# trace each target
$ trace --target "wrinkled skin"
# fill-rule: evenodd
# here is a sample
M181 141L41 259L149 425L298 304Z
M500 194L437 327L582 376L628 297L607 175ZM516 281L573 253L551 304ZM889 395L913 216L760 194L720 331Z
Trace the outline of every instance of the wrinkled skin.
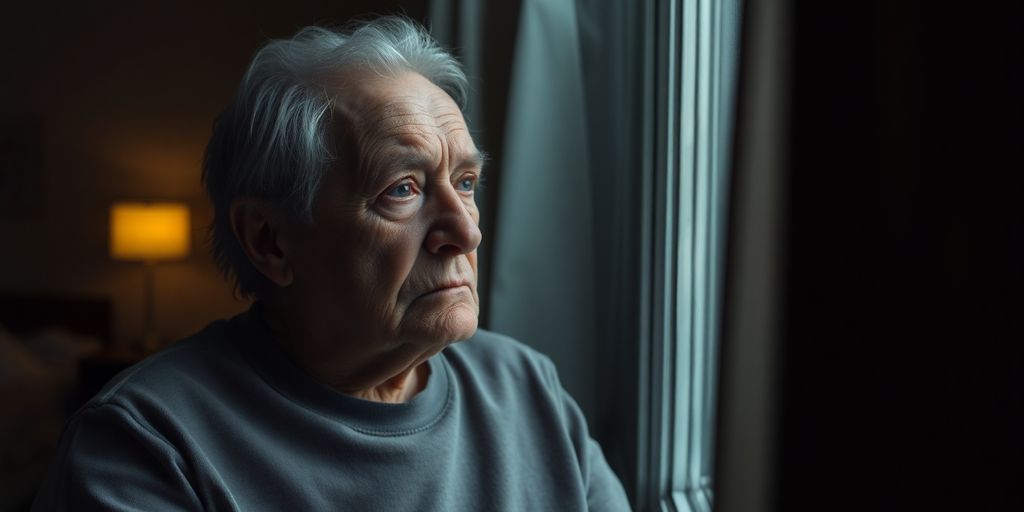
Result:
M482 157L475 146L459 108L445 92L420 75L409 72L390 77L363 71L339 86L333 113L339 159L325 178L314 208L313 222L279 221L271 247L279 251L280 265L260 270L277 285L264 296L265 316L286 351L315 378L343 392L371 400L396 402L408 400L426 385L428 366L423 362L452 342L467 339L476 331L479 308L476 249L481 239L474 189L482 170Z

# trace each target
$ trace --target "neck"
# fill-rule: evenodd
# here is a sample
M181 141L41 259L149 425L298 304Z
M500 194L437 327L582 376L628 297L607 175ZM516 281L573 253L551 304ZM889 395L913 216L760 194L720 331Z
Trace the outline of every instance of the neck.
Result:
M354 390L348 391L334 388L340 392L366 400L389 403L403 403L410 400L425 388L430 372L429 364L422 362L395 376L378 386L362 390Z
M390 350L367 354L354 348L361 346L374 346L374 344L356 345L335 340L320 340L311 333L296 328L301 322L290 321L275 308L260 303L257 311L279 346L295 363L315 380L343 394L366 400L389 403L404 403L411 399L426 387L431 370L426 360L435 353L423 354L402 346Z

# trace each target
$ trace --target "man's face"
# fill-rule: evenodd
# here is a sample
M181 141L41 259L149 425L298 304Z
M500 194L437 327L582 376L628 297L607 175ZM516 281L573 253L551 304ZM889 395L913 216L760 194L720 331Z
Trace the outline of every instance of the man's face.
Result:
M338 162L325 178L315 207L312 225L296 228L290 241L294 280L290 296L302 301L315 332L347 344L363 344L370 353L387 351L436 352L450 342L469 338L476 330L479 310L476 249L481 239L474 189L481 173L482 159L473 142L459 108L445 92L418 74L406 73L388 78L369 73L345 86L333 111L338 139Z

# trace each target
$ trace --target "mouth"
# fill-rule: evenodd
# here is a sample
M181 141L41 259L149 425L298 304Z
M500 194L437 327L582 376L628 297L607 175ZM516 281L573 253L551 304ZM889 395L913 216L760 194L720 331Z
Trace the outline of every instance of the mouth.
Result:
M452 281L454 282L447 283L424 293L419 296L418 299L436 295L459 292L463 290L470 291L470 283L467 281Z

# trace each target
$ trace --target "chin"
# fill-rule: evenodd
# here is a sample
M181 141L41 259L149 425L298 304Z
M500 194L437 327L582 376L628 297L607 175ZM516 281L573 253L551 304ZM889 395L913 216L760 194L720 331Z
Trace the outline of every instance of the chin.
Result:
M467 304L457 304L440 312L433 320L429 328L431 332L429 338L446 344L467 339L474 335L478 327L478 309Z

